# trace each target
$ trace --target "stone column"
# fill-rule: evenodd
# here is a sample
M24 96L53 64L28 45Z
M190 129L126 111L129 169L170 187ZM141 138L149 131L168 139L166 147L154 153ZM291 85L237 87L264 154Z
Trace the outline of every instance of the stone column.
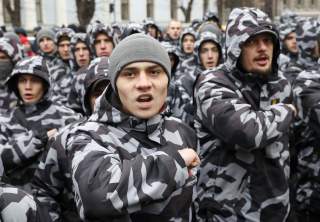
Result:
M203 16L203 0L196 0L198 1L194 1L192 6L191 15L191 22L194 19L198 18L202 18Z
M154 21L158 24L163 25L161 26L166 26L171 19L170 10L170 0L154 0Z
M146 10L146 2L147 4L146 0L138 0L140 1L134 0L129 0L129 20L132 21L136 22L140 22L144 19L145 19L147 15Z
M60 26L64 25L68 25L67 15L66 11L67 12L66 4L65 0L56 0L56 25Z
M0 0L0 26L4 25L4 15L3 4L3 0Z
M95 10L93 18L94 20L98 20L105 24L109 24L111 20L109 10L109 0L95 0Z
M21 2L21 26L27 30L31 30L35 27L37 26L37 16L36 11L37 13L36 6L36 1L34 0L24 0L19 2Z

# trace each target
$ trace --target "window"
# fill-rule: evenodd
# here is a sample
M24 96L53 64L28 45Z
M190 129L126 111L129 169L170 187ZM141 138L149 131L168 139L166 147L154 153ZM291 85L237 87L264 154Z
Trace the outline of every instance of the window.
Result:
M129 0L121 0L121 19L124 20L129 20Z
M154 18L154 1L152 0L147 0L147 17L150 18Z

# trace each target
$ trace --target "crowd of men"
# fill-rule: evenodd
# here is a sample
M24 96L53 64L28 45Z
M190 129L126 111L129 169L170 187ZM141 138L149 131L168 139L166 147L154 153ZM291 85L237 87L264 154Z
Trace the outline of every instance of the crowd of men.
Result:
M36 35L34 52L24 34L11 32L1 33L0 46L0 222L56 221L100 221L125 222L148 221L160 222L223 221L243 221L262 222L271 221L308 222L317 221L320 216L320 104L320 19L299 16L289 11L285 12L277 23L272 22L266 13L256 8L243 7L231 10L226 28L222 30L219 17L210 11L200 20L194 20L188 27L182 28L181 21L171 20L165 32L153 21L148 19L142 23L116 24L109 25L96 21L89 24L85 33L65 27L52 29L42 27Z

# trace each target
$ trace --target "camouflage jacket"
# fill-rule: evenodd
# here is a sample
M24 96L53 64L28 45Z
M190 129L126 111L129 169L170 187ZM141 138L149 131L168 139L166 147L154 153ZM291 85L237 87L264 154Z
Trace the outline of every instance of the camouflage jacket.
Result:
M0 113L3 113L8 112L13 108L15 107L17 103L17 99L13 92L9 92L8 88L5 84L4 82L0 82Z
M199 150L201 161L197 188L198 194L196 204L198 221L285 221L290 209L288 180L289 176L289 128L294 115L292 110L284 104L292 103L291 88L286 79L280 73L276 72L264 79L254 74L241 72L237 67L237 60L241 53L240 45L256 32L264 30L273 30L270 21L265 13L257 9L243 8L237 8L232 11L229 18L226 35L227 60L223 65L214 70L208 70L205 74L200 76L196 85L196 103L195 126L199 142Z
M77 126L86 120L86 118L81 119L81 120L74 122L60 130L58 135L48 143L48 148L49 147L43 155L39 165L36 171L32 185L34 194L40 202L49 208L50 215L53 221L80 221L80 217L79 217L76 209L72 187L71 173L66 156L67 141L69 141L69 136L72 135ZM107 69L109 62L107 58L101 58L96 60L97 62L87 72L84 84L85 92L81 97L86 116L90 116L92 112L89 103L89 96L88 95L96 83L103 81L107 81Z
M48 209L52 221L66 221L71 222L80 221L74 199L74 194L72 188L72 184L70 168L68 166L68 161L65 150L69 137L76 128L74 128L86 120L85 118L72 123L59 130L59 134L49 141L47 145L48 149L44 152L41 159L32 181L32 188L34 197L43 205Z
M298 75L294 85L294 90L293 90L300 121L295 125L296 139L295 138L296 144L297 159L296 170L297 174L296 197L297 210L307 210L315 213L319 213L320 185L319 177L320 175L319 169L320 157L319 146L320 142L319 138L320 128L320 96L319 92L320 86L320 76L319 72L313 71L303 71Z
M191 126L192 126L193 115L188 108L190 101L193 97L193 87L196 77L194 74L196 67L196 57L194 54L190 55L187 55L181 52L180 53L180 61L177 68L174 79L175 79L174 84L174 88L175 94L174 103L171 104L172 115L182 120Z
M0 221L5 222L46 222L50 221L47 214L39 208L36 202L33 197L22 190L10 185L6 184L1 181L3 176L3 171L4 171L1 159L0 157Z
M74 74L74 78L71 87L70 92L67 99L68 99L68 107L72 109L76 112L79 113L84 114L85 112L82 102L82 99L85 93L85 89L84 84L86 77L86 68L83 68L79 70Z
M190 209L192 198L192 193L195 177L189 175L183 160L176 150L183 148L196 146L195 132L177 119L159 114L148 120L140 120L122 113L118 108L119 102L110 88L98 100L96 110L86 123L78 127L70 145L67 149L72 169L72 176L76 202L81 218L90 221L187 221L191 220Z
M196 66L196 57L194 54L190 55L187 55L183 53L180 53L180 57L179 55L180 62L177 68L176 76L175 77L178 83L189 90L186 91L191 92L192 92L192 90L193 84L196 78L194 75L194 73ZM189 82L193 80L193 82Z
M192 127L194 126L194 115L195 111L194 104L194 91L193 93L195 83L198 75L203 71L200 66L196 66L193 75L187 75L183 77L185 78L179 79L183 81L183 82L180 81L176 82L175 87L175 98L174 102L171 106L172 114L173 116L178 118Z
M1 147L0 154L3 161L10 184L23 186L30 183L36 167L38 163L38 159L43 151L47 142L47 131L54 129L58 129L76 120L80 119L80 115L73 112L72 110L60 105L55 104L48 100L45 99L40 102L30 105L20 105L11 112L7 117L3 117L1 122L3 129L1 132Z
M305 20L301 21L297 27L296 34L297 32L297 42L299 49L299 57L297 62L303 67L303 70L307 69L311 70L314 69L318 69L319 65L318 60L318 58L314 57L313 54L314 48L315 48L318 41L318 37L320 33L320 26L318 22L315 18L305 18Z
M49 67L49 71L51 86L52 101L57 102L63 105L68 107L69 106L68 101L68 97L70 93L71 89L71 87L74 77L74 73L71 69L69 65L68 65L59 58L57 57L50 63Z
M82 114L87 115L88 113L88 109L85 105L84 101L86 92L88 91L90 81L94 80L95 76L99 75L97 74L104 75L108 76L108 71L109 61L107 57L100 57L93 59L90 63L88 67L86 67L82 68L75 73L75 77L72 84L70 93L68 97L68 99L69 107L75 111Z

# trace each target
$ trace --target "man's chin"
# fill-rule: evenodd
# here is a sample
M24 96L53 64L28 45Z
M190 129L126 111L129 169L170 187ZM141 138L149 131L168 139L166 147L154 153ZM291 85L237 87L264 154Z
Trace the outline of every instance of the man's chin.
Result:
M270 66L269 68L263 69L253 69L251 72L258 75L263 76L267 76L271 74L272 73L272 69Z

